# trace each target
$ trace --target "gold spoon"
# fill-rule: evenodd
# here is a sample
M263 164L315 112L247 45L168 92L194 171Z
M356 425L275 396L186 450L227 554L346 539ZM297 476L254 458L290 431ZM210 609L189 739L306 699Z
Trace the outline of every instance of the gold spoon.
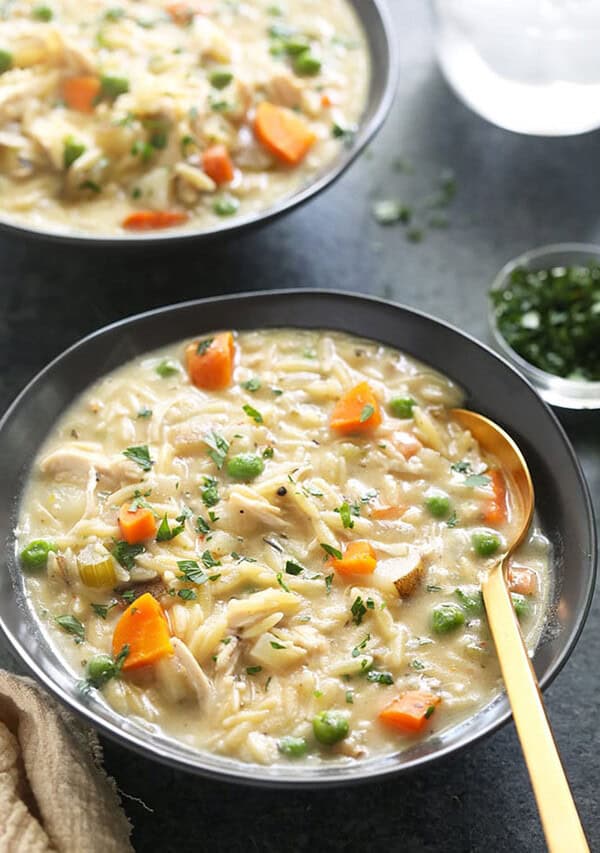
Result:
M482 584L482 591L488 621L521 745L527 765L547 844L551 853L579 853L589 849L544 707L537 679L522 637L504 577L504 563L526 536L534 512L534 489L525 459L515 442L495 423L479 414L463 409L454 409L453 414L456 420L473 435L482 448L498 460L512 489L511 494L517 501L522 527L501 558L493 565Z

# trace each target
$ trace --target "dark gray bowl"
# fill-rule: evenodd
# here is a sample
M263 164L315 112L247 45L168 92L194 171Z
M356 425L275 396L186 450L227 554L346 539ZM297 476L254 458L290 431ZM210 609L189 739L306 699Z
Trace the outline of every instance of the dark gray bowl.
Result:
M371 80L365 109L351 147L343 147L337 158L329 164L309 183L265 210L239 217L233 217L212 228L181 232L169 229L155 232L116 234L97 234L77 233L32 226L12 221L9 215L0 213L0 228L13 230L28 236L74 243L87 243L91 245L129 246L183 242L229 234L233 231L241 231L267 222L309 200L340 177L374 136L384 121L392 104L397 83L398 63L395 34L385 0L347 0L356 13L366 36L371 68Z
M15 558L14 530L20 498L31 462L52 425L74 398L96 379L131 358L152 349L217 328L249 329L272 326L327 327L375 339L403 350L442 371L466 390L467 405L504 425L520 445L530 465L537 496L537 509L542 527L552 541L555 584L546 632L535 654L534 665L542 686L549 684L574 647L588 612L595 579L596 547L593 513L588 490L576 457L556 417L524 379L493 352L457 330L422 313L380 300L349 294L323 291L295 290L210 298L156 310L113 324L85 338L56 359L27 386L0 422L0 456L4 462L0 489L0 539L5 543L6 569L0 576L0 624L7 639L34 676L49 690L105 734L147 756L193 772L255 784L286 786L311 786L341 784L406 771L468 745L510 719L508 700L502 695L469 720L398 755L370 759L350 766L303 767L297 764L271 768L245 764L227 758L201 753L158 735L112 711L98 695L81 696L74 677L41 632L24 592L23 578Z

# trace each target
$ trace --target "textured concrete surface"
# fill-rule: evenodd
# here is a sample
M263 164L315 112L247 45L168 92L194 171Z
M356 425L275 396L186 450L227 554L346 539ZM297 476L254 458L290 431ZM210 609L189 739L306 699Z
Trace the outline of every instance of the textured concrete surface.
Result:
M486 340L486 289L501 264L527 248L555 241L600 241L600 135L560 140L520 137L496 129L469 112L448 89L435 66L424 0L391 0L401 54L401 81L392 115L370 150L337 185L307 206L263 230L224 242L159 254L95 252L31 242L0 234L0 404L3 408L33 374L68 345L97 326L150 307L204 295L263 288L313 286L346 289L387 296L435 314ZM125 795L124 805L133 822L136 851L299 851L401 850L417 853L435 851L540 851L544 848L539 822L512 724L479 745L434 767L395 782L317 793L282 793L250 790L194 779L144 760L106 742L106 765ZM597 793L600 763L597 711L600 701L600 617L597 601L576 651L547 694L550 716L591 842L600 843L600 810ZM433 192L444 168L455 171L457 190L446 229L429 229L422 243L410 243L401 228L382 229L371 219L371 200L394 194L416 207ZM588 418L567 424L596 500L600 494L597 419ZM412 175L393 167L399 157L411 161Z

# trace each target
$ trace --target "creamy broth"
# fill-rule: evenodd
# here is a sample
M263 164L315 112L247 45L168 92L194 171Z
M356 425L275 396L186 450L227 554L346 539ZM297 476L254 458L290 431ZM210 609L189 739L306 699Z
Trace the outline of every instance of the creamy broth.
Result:
M258 213L314 180L351 140L364 109L369 85L369 62L365 38L355 14L345 0L288 0L284 3L195 0L167 3L156 0L87 0L53 0L46 5L33 0L13 0L0 23L0 210L14 221L56 231L111 234L137 229L177 226L185 230L209 229L232 217ZM289 160L257 131L261 105L269 104L295 124L294 139L304 141ZM168 217L132 217L141 211L165 212ZM219 158L208 155L220 146Z
M37 615L78 679L85 679L94 655L117 655L115 628L145 592L165 613L171 649L150 665L115 672L99 689L115 710L195 747L261 764L287 760L290 743L309 760L352 761L383 752L394 752L461 722L489 703L501 689L499 670L479 598L480 580L491 558L477 554L472 535L497 537L498 554L518 524L508 489L506 500L495 491L495 461L483 455L473 438L452 419L450 410L461 402L462 390L438 373L391 348L340 333L286 329L238 333L232 382L218 391L193 386L186 370L186 342L141 356L96 382L65 413L35 460L17 526L19 551L40 538L53 545L46 566L26 573L28 590ZM518 590L528 578L528 595L517 598L529 648L539 639L550 588L547 540L535 529L514 559L512 580ZM383 708L414 690L436 698L420 731L397 730L378 717ZM132 501L153 512L155 529L133 553L124 548L118 512ZM340 398L367 382L374 401L362 408L356 431L341 432L336 422ZM330 746L315 738L313 719L323 712L333 712L348 725L347 736ZM347 573L346 548L356 542L369 542L377 566L364 574ZM106 583L89 574L90 549L95 549ZM201 359L216 343L211 336L190 347ZM239 478L239 454L251 454L253 469Z

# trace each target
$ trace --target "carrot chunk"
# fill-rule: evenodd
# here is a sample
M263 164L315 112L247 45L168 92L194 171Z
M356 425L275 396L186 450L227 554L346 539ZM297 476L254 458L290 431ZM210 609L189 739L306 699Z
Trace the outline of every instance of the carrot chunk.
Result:
M360 574L371 574L374 570L377 563L376 554L370 543L364 540L355 540L347 545L344 554L342 558L331 557L328 561L328 565L335 569L339 573L343 575Z
M131 230L153 230L171 227L185 222L188 218L188 214L184 212L174 211L141 210L130 214L123 220L122 227Z
M380 425L382 420L380 408L376 398L371 388L367 382L362 382L351 389L339 399L333 410L330 421L330 427L334 430L343 434L354 433L363 433L371 431Z
M168 624L161 606L150 593L146 593L134 601L124 612L116 625L112 642L112 648L115 658L126 645L129 651L123 666L123 671L132 670L154 663L163 657L173 653Z
M489 472L492 482L493 496L486 504L483 511L483 520L490 525L499 525L504 523L507 517L506 496L506 484L504 476L499 469L493 469Z
M125 504L121 506L118 517L119 526L123 539L129 544L137 544L147 539L154 537L156 530L156 522L152 511L146 507L135 507L132 509L131 505Z
M101 89L101 84L99 78L92 76L81 76L79 77L71 77L65 80L62 87L62 93L67 106L71 109L87 113L93 112Z
M316 136L302 119L288 109L263 101L257 106L254 128L257 139L273 154L287 164L293 166L298 165L304 158L316 140Z
M437 705L441 702L441 698L429 692L414 690L405 693L383 708L379 715L380 721L403 734L419 733L426 727L428 720L434 712Z
M192 383L197 387L209 390L220 390L229 386L232 380L235 350L234 340L231 332L225 332L202 341L196 341L190 344L185 350L187 368Z
M396 506L389 506L375 507L371 510L370 517L375 520L396 520L402 517L408 507L401 505Z
M210 147L203 152L202 159L204 172L217 184L227 183L233 180L234 176L234 166L225 145L219 144Z
M537 573L533 570L526 567L515 565L511 565L508 570L507 575L507 580L510 591L523 595L532 596L537 593L538 583Z

